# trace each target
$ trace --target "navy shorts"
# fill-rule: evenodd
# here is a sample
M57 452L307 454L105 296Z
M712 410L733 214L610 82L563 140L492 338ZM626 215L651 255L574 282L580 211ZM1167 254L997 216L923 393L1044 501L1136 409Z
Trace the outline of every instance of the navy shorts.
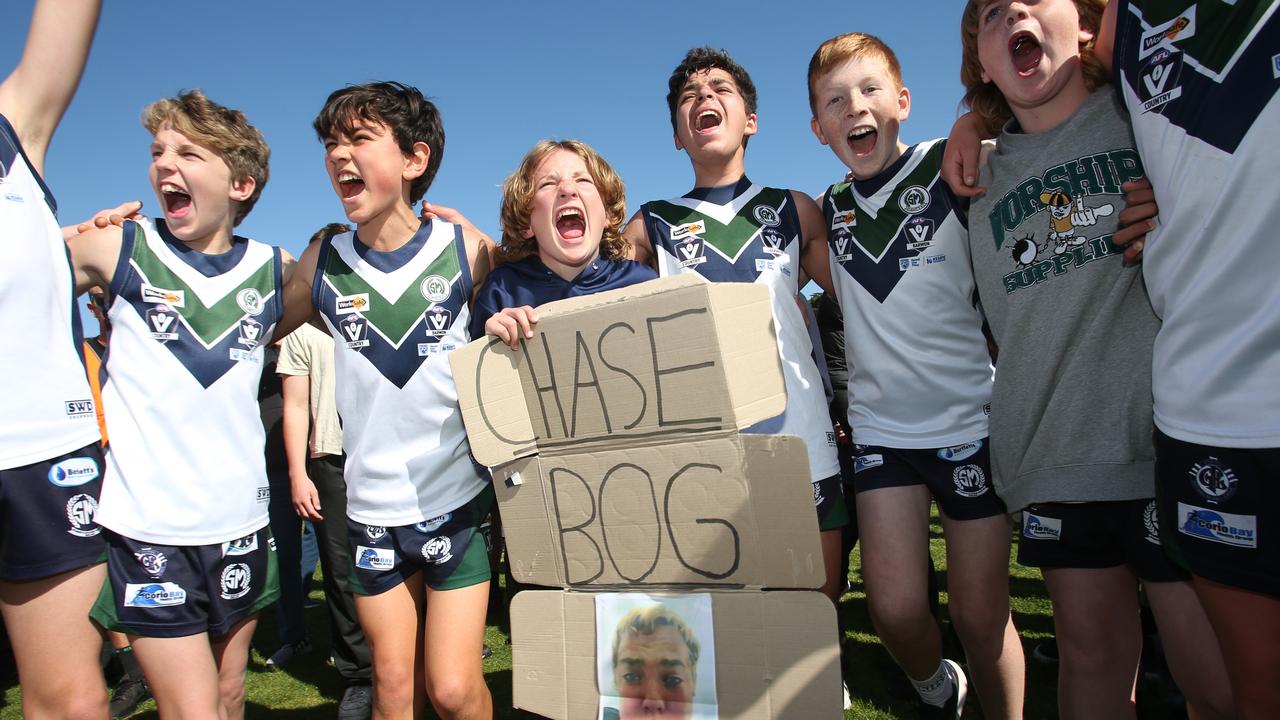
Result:
M1005 505L996 494L990 480L991 476L988 444L985 439L953 446L933 449L900 449L870 445L854 445L854 489L858 493L881 488L926 485L944 515L955 520L973 520L1007 514Z
M820 531L837 530L848 525L850 521L848 509L845 501L841 476L837 474L830 477L812 483L815 507L817 514Z
M352 591L359 595L378 595L393 588L420 571L426 585L434 590L449 590L462 588L489 580L491 576L486 533L483 527L493 506L494 492L491 485L487 484L479 494L455 510L413 525L389 527L367 525L348 518L349 547L352 551Z
M1173 439L1158 431L1155 435L1157 491L1165 543L1176 560L1195 574L1212 581L1258 593L1280 596L1280 542L1271 542L1280 525L1280 449L1245 449L1204 446Z
M0 579L16 581L36 580L101 562L106 545L102 530L94 520L102 481L103 463L101 446L96 442L78 450L44 461L0 471Z
M1024 510L1017 557L1020 564L1043 569L1068 568L1099 569L1127 565L1133 568L1140 579L1153 582L1185 581L1189 577L1163 550L1155 499L1139 499L1130 501L1032 504Z
M248 536L227 542L194 546L163 545L135 540L108 532L108 579L90 613L91 617L106 628L139 636L160 638L181 637L207 632L213 639L224 636L240 621L256 613L277 599L279 594L278 573L275 543L268 525Z

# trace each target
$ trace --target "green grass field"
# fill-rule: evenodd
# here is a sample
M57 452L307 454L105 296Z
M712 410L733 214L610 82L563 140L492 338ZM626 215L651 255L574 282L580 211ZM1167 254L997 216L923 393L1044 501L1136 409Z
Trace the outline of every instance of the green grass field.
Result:
M274 611L265 612L256 634L247 682L248 719L310 720L334 717L344 687L335 671L327 665L327 626L323 609L307 610L307 622L315 648L278 672L265 669L264 660L278 646ZM851 580L854 588L841 599L839 612L851 638L847 679L855 707L845 712L845 718L862 720L916 717L914 693L877 638L869 618L855 550ZM1056 718L1056 668L1030 661L1031 651L1039 641L1053 634L1051 607L1038 571L1018 565L1010 559L1010 587L1014 617L1028 660L1025 718ZM507 638L497 626L488 627L485 639L494 652L483 664L498 718L534 717L511 708L511 655ZM21 719L19 689L14 685L6 688L0 720ZM936 516L931 527L931 550L937 570L945 571L945 549ZM142 720L157 720L154 702L148 702L130 717ZM976 702L970 702L964 717L979 718L983 716ZM946 633L947 654L958 659L961 653ZM946 591L945 578L940 578L941 596L945 615ZM311 595L321 598L318 589ZM437 717L428 709L428 717Z

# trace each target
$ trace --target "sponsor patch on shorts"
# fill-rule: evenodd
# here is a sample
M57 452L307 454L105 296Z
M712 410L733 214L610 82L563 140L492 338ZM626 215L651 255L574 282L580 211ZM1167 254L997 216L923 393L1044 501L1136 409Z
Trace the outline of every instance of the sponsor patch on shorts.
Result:
M861 455L856 457L854 471L855 473L883 465L884 461L882 454L870 454L866 455Z
M983 447L983 440L957 445L941 449L937 451L938 458L947 461L956 462L960 462L969 458L976 454Z
M363 569L379 571L390 570L395 566L395 554L393 550L382 548L372 548L358 544L356 549L355 560L356 567Z
M1179 532L1189 536L1236 547L1257 548L1257 524L1255 515L1241 515L1205 508L1178 502Z
M143 584L127 583L125 589L125 596L123 606L128 607L159 607L183 605L186 601L187 593L181 586L171 582L147 583Z
M1051 540L1059 540L1061 536L1061 519L1037 515L1029 512L1024 512L1023 527L1023 536L1030 539Z

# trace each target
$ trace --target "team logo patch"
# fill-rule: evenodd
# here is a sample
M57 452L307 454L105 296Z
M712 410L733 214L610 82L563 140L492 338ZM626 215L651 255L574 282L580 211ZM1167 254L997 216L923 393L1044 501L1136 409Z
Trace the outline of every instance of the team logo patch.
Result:
M985 474L979 465L969 464L953 469L953 481L957 494L963 497L978 497L987 491L987 483Z
M152 578L158 578L162 576L167 566L167 557L162 553L150 547L145 547L134 553L135 558L139 563L145 572Z
M260 322L249 317L245 317L240 320L238 327L238 342L246 346L251 349L256 348L261 341L263 334L263 326Z
M146 319L151 331L150 336L161 343L178 339L178 316L168 304L157 304L146 312Z
M773 208L766 205L761 205L753 208L753 215L760 224L769 227L778 227L781 223L780 217L778 211Z
M1159 526L1156 500L1151 500L1145 508L1143 514L1143 521L1145 532L1145 540L1158 546L1161 545L1159 533Z
M421 552L425 560L433 564L438 565L448 562L452 557L451 552L451 539L447 536L438 536L430 539L425 542L422 547Z
M223 557L234 556L240 556L250 554L258 549L258 539L256 533L251 535L224 543L223 544Z
M453 321L453 313L446 308L438 305L432 307L424 313L425 329L427 337L439 338L443 337L448 333Z
M1193 465L1189 472L1193 487L1208 503L1215 504L1225 501L1234 495L1237 489L1239 480L1233 470L1214 457L1210 456L1204 461Z
M264 302L261 293L255 288L245 288L237 293L236 298L237 305L246 313L253 316L260 315L264 308Z
M233 563L224 568L221 574L220 583L221 591L220 595L223 599L230 600L245 596L251 589L251 571L248 565L244 563Z
M930 206L930 196L928 190L924 187L920 185L914 185L907 188L899 195L898 204L901 210L908 215L915 215L923 212Z
M184 605L188 594L181 586L171 582L142 584L128 583L125 588L124 606L146 608Z
M395 562L395 555L393 550L381 548L372 548L357 544L355 556L355 567L368 570L381 571L393 569Z
M706 232L706 226L704 222L700 221L682 224L672 227L670 234L670 238L674 241L686 237L698 236Z
M935 228L934 220L917 216L909 219L905 227L908 242L907 247L914 251L923 251L931 246Z
M1189 536L1236 547L1257 548L1257 536L1256 517L1222 512L1190 505L1178 502L1178 517L1182 519L1178 531Z
M1139 72L1138 95L1143 113L1159 109L1168 103L1179 98L1183 92L1178 82L1183 66L1183 52L1161 48L1144 62Z
M433 303L441 303L448 299L451 293L451 287L448 281L444 277L437 275L432 275L423 279L420 285L420 291L424 298Z
M676 255L679 267L684 268L692 267L706 262L704 241L700 238L690 235L682 242L675 245Z
M1062 520L1060 519L1037 515L1030 512L1024 512L1023 527L1023 536L1030 539L1053 540L1060 540Z
M760 233L764 251L771 255L777 256L785 253L786 239L782 233L772 228L763 228Z
M68 533L78 537L95 537L101 532L101 528L93 522L98 506L96 499L90 495L81 493L76 495L69 499L66 505L66 514L69 524Z
M969 458L976 454L983 447L983 440L967 443L940 449L936 452L939 459L954 462L960 462Z
M416 524L413 526L416 531L424 534L433 532L441 527L452 518L452 513L447 513Z
M82 400L72 400L64 401L65 412L68 418L76 418L89 416L95 414L95 406L93 400L88 399Z
M73 487L82 485L95 479L99 476L98 464L94 459L86 457L78 457L64 460L52 466L48 473L48 479L51 484L60 487Z
M366 320L358 314L351 314L338 324L346 345L350 349L360 349L368 346L369 342L367 338L368 326Z
M141 297L143 302L154 304L165 305L177 308L181 308L185 307L185 292L180 290L172 290L160 288L144 283L141 286Z
M831 237L831 245L834 252L834 258L835 262L840 263L846 262L852 258L851 250L852 246L852 235L849 230L842 228L834 231Z
M365 527L365 532L370 541L376 542L384 537L387 533L386 527L380 526L375 526L369 525Z
M860 455L855 458L855 464L854 471L855 473L884 465L883 454L869 454L867 455Z
M353 294L355 295L338 296L335 300L335 315L346 315L368 311L370 307L370 299L368 293Z

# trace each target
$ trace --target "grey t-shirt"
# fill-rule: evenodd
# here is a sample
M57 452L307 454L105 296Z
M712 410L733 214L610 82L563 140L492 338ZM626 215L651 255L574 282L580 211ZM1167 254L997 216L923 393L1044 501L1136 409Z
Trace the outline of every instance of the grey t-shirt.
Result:
M1120 251L1109 243L1124 203L1120 183L1144 175L1128 122L1109 87L1093 93L1071 118L1052 130L1035 134L1016 132L1012 125L1001 134L981 176L988 193L971 206L969 241L977 286L999 353L992 399L991 455L995 489L1011 511L1037 502L1126 500L1153 497L1151 366L1152 345L1158 324L1147 297L1139 267L1124 267Z

